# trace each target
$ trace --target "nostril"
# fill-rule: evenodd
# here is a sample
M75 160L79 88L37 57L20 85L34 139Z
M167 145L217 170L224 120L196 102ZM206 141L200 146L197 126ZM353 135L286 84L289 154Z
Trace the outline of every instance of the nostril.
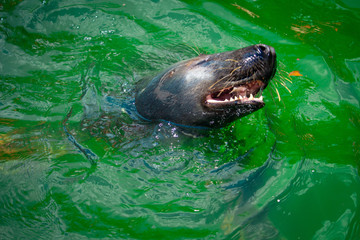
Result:
M269 51L270 53L270 49L269 46L262 44L258 44L257 46L260 51L265 53L266 55Z

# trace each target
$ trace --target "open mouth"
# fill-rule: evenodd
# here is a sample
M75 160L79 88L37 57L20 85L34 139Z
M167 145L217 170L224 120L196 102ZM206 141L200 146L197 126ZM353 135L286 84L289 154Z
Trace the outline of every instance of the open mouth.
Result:
M264 104L263 100L262 91L265 87L265 84L260 80L254 80L256 81L251 81L241 85L225 88L219 91L214 92L206 96L206 103L211 104L245 104L243 103L252 104Z

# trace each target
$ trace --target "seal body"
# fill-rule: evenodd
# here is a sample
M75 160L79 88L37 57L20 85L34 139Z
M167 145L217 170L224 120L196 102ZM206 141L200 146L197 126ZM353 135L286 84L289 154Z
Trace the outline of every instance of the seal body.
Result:
M263 107L264 103L261 94L275 73L276 69L276 57L275 50L271 47L263 44L259 44L237 50L209 55L201 55L195 58L177 63L173 65L153 78L140 82L137 86L135 98L135 105L138 112L143 118L151 120L163 120L185 126L212 128L217 128L225 126L236 119L247 115Z

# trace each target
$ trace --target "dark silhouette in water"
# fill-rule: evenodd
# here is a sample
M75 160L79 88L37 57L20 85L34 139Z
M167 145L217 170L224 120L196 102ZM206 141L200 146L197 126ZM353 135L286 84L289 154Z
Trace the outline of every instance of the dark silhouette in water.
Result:
M170 67L155 77L146 81L142 81L138 84L136 94L135 101L136 109L143 118L151 120L165 120L181 126L187 126L205 128L217 128L222 127L237 119L247 115L263 107L264 105L262 93L275 73L276 69L276 57L275 50L270 46L259 44L232 51L210 55L201 55L192 59L180 62Z

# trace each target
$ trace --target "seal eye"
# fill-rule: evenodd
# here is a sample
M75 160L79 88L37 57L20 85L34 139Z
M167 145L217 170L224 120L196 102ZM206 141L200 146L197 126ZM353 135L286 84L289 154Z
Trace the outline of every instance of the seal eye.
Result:
M210 64L209 58L210 60L209 56L207 56L202 60L200 61L195 64L196 66L201 65L205 64L203 65L205 66L207 65Z
M266 86L261 80L255 80L241 85L236 87L232 87L221 89L220 91L216 91L210 94L206 98L206 103L211 104L220 104L225 103L230 104L237 103L235 104L255 103L253 104L259 103L263 103L262 89Z
M171 70L166 73L161 77L160 82L164 82L166 79L170 78L174 75L175 71L173 68L172 70Z

